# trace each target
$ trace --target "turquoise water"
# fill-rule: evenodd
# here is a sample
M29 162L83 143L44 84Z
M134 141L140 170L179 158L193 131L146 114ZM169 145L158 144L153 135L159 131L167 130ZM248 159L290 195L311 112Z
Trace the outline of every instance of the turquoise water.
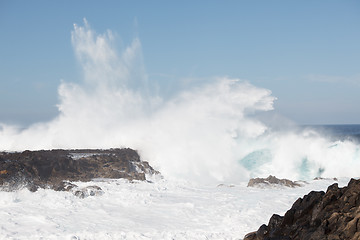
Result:
M249 153L239 159L239 163L248 173L250 177L254 177L263 176L269 174L275 175L279 174L297 180L309 180L315 177L326 177L351 176L360 174L360 171L355 170L360 166L360 125L309 125L305 126L300 126L300 128L289 133L275 133L268 136L266 144L259 147L252 146L253 150Z

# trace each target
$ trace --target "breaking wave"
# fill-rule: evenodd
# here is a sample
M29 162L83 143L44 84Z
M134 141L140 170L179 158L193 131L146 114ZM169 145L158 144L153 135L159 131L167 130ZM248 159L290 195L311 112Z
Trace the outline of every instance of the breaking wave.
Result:
M143 159L147 160L165 176L171 178L178 178L208 183L214 181L240 181L256 176L274 175L294 179L307 179L319 176L327 177L358 176L360 167L360 156L358 144L348 139L332 140L311 129L273 130L269 124L257 118L255 113L271 111L275 100L270 90L254 86L246 81L226 77L210 79L202 84L177 92L170 97L164 97L154 90L162 87L148 80L144 67L140 40L136 37L127 48L119 54L113 46L115 39L111 31L98 35L85 20L83 26L75 25L71 35L75 54L83 70L83 78L80 84L64 82L58 88L59 100L57 117L48 122L38 123L20 131L16 126L0 124L0 149L7 151L64 148L99 148L130 147L138 150Z

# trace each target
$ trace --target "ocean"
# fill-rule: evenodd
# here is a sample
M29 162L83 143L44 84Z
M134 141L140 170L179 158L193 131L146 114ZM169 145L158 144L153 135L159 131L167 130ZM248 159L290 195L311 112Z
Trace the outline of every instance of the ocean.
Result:
M330 184L337 183L341 186L345 186L351 178L359 175L346 176L332 175L328 177L321 176L326 172L326 168L332 168L335 163L335 169L345 163L325 162L336 160L333 156L325 155L330 153L339 154L344 161L349 161L341 151L352 145L356 146L355 156L351 148L350 157L354 157L353 161L360 161L357 154L359 146L357 137L360 125L326 125L322 126L300 126L296 131L298 142L303 150L304 143L312 144L305 138L309 137L315 144L309 148L324 146L319 143L325 143L326 149L317 149L313 151L322 153L325 158L322 172L317 171L314 176L323 177L316 180L310 178L311 169L315 166L310 157L316 155L307 155L297 169L293 169L293 173L300 173L308 179L302 182L302 186L293 188L284 186L252 187L247 187L247 179L243 177L237 179L222 181L198 181L191 179L170 177L158 175L152 176L148 175L145 182L138 181L132 182L122 179L95 179L90 182L75 182L79 187L98 186L103 190L103 194L82 199L76 196L71 192L59 192L49 189L40 189L34 193L24 188L13 192L0 191L0 216L2 220L0 224L0 239L141 239L242 239L245 234L257 230L260 225L267 224L272 214L283 215L291 206L296 199L303 196L311 191L325 191ZM276 165L273 154L274 148L262 149L250 153L236 163L253 174L260 173L260 169L271 169L271 165ZM352 166L346 166L337 173L342 173ZM331 136L331 140L323 137L319 132ZM296 175L290 180L299 180ZM292 138L282 136L287 140Z
M358 142L360 141L360 124L338 124L336 125L305 125L301 127L306 128L312 128L322 133L323 134L330 135L333 141L334 140L345 140L347 139Z
M0 214L1 218L0 229L0 239L146 239L242 239L245 234L257 230L261 224L267 224L272 214L276 213L282 215L288 210L296 199L314 190L325 190L331 184L337 182L341 187L347 184L349 178L313 180L309 181L301 187L293 188L284 187L256 188L246 187L246 182L239 182L231 184L203 186L193 182L149 178L151 182L130 182L123 180L96 180L86 183L75 183L81 187L97 185L105 192L100 196L90 196L81 200L70 192L58 192L48 189L41 189L36 192L31 192L26 189L10 192L0 191Z

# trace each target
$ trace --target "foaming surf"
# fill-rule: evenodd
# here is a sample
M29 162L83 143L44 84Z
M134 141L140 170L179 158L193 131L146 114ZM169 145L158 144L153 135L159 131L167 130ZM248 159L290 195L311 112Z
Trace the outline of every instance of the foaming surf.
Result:
M230 182L247 180L249 177L266 176L270 174L285 178L305 180L320 176L327 177L358 176L360 167L359 145L350 139L332 139L311 128L297 128L277 131L253 113L272 111L275 99L270 90L254 86L247 81L225 77L210 79L202 84L179 91L166 98L154 90L160 87L158 83L149 81L144 67L140 40L136 37L127 48L119 54L114 47L115 38L111 31L98 35L85 20L83 26L74 25L71 38L75 54L82 68L83 76L81 83L62 82L58 88L59 100L57 117L50 121L38 123L21 130L16 126L0 124L0 150L11 151L63 148L97 148L130 147L138 150L143 159L147 160L166 177L190 180L198 182Z

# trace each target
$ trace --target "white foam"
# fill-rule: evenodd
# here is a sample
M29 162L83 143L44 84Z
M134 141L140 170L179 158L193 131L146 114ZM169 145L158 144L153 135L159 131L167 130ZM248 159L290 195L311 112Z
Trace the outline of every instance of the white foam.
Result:
M144 182L130 183L124 180L98 181L86 183L75 183L82 187L96 185L102 188L104 194L97 196L89 196L83 199L77 197L70 192L56 192L52 190L39 190L34 193L24 190L13 192L0 192L0 215L1 219L0 236L7 239L79 239L226 239L242 239L246 233L257 230L262 223L266 224L273 213L283 215L296 199L313 190L326 190L327 186L335 181L329 180L313 181L305 187L269 189L247 188L244 183L234 184L230 187L202 186L187 182L176 182L163 179L152 183ZM348 179L340 179L341 186L347 183Z

